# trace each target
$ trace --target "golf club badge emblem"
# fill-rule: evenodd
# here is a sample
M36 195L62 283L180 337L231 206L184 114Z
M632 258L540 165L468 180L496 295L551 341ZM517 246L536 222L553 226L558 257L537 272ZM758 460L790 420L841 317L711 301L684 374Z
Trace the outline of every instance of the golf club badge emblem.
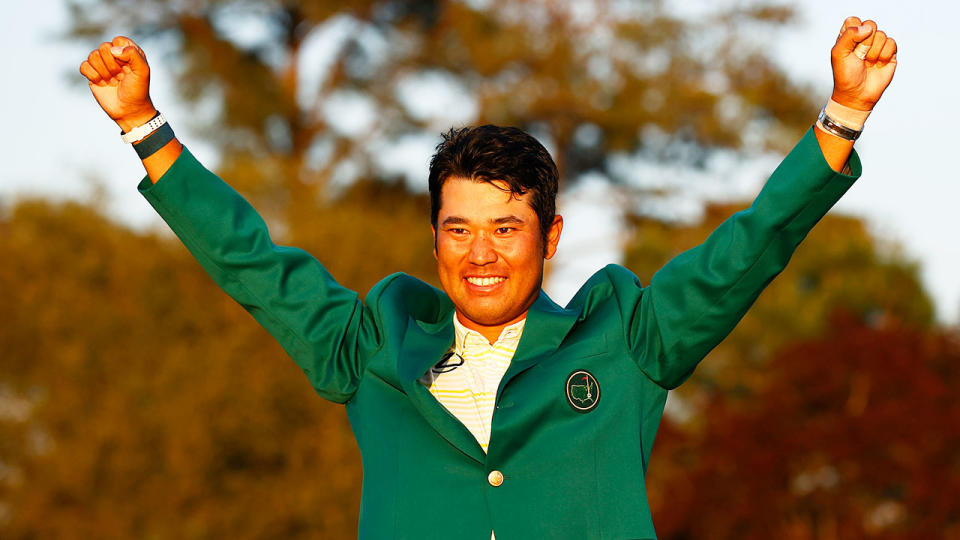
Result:
M567 377L565 388L565 392L566 398L570 406L579 413L586 413L592 411L598 404L600 397L600 388L596 379L592 374L585 370L576 370Z

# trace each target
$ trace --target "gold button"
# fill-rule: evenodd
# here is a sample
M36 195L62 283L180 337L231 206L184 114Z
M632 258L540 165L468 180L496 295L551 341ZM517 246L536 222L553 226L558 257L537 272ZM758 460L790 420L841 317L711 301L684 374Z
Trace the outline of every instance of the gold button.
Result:
M504 480L504 476L501 472L497 470L492 470L488 475L488 481L491 486L496 487L501 486Z

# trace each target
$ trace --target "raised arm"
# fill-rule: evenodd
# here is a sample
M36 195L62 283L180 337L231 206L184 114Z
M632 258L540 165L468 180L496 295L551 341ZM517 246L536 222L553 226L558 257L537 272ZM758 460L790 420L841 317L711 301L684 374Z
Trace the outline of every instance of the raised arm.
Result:
M149 177L138 188L216 283L266 328L301 367L319 394L333 401L346 402L357 389L368 359L379 345L380 337L374 314L360 300L357 294L339 285L316 259L302 250L273 244L265 222L243 197L197 161L175 138L163 143L171 134L156 130L134 144L142 158ZM127 133L151 121L157 113L149 96L149 70L143 51L128 38L118 37L94 50L80 68L101 108Z
M143 50L127 37L117 36L110 42L105 42L89 54L88 58L80 66L81 73L87 78L90 89L97 102L110 118L114 120L125 134L137 127L147 123L158 114L149 95L150 70ZM142 160L145 169L151 181L155 183L176 161L183 149L180 143L175 137L158 150ZM138 145L155 134L155 132L133 143Z
M839 114L846 117L840 121L848 120L850 127L862 129L864 121L892 80L897 66L897 45L894 39L887 37L885 32L878 30L876 23L871 20L863 22L857 17L848 17L844 22L831 53L834 83L831 101L850 110L839 109ZM839 172L843 169L852 150L854 142L837 136L822 129L816 129L815 134L825 159L832 169Z
M810 130L779 166L750 207L730 217L714 231L704 243L677 256L654 275L650 285L642 290L626 276L610 275L620 297L629 301L621 302L627 339L640 367L654 382L671 389L690 375L698 362L728 335L769 282L785 267L798 244L861 174L859 159L852 151L853 141L865 118L892 79L896 64L896 44L868 21L862 25L858 18L848 18L832 51L834 90L826 112L837 114L836 122L828 118Z

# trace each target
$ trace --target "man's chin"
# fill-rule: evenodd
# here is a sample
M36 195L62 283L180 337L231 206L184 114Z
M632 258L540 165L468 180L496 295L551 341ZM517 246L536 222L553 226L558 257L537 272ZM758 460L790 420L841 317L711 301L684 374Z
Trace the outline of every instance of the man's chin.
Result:
M502 311L488 311L472 309L458 309L458 313L462 319L467 319L468 321L477 325L491 327L506 324L511 320L510 314Z
M462 323L464 318L476 325L487 327L503 326L517 321L524 315L526 309L522 311L498 309L485 310L481 309L466 309L456 308Z

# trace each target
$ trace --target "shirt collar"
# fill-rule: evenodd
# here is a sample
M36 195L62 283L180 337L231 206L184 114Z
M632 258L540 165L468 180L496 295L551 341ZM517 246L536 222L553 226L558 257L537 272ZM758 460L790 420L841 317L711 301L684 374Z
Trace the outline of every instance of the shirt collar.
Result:
M455 312L453 318L455 333L455 345L457 350L461 351L470 346L485 345L490 345L486 338L478 332L464 326L459 320ZM519 340L523 331L526 319L526 318L505 327L493 345L499 344L510 343L516 344Z

